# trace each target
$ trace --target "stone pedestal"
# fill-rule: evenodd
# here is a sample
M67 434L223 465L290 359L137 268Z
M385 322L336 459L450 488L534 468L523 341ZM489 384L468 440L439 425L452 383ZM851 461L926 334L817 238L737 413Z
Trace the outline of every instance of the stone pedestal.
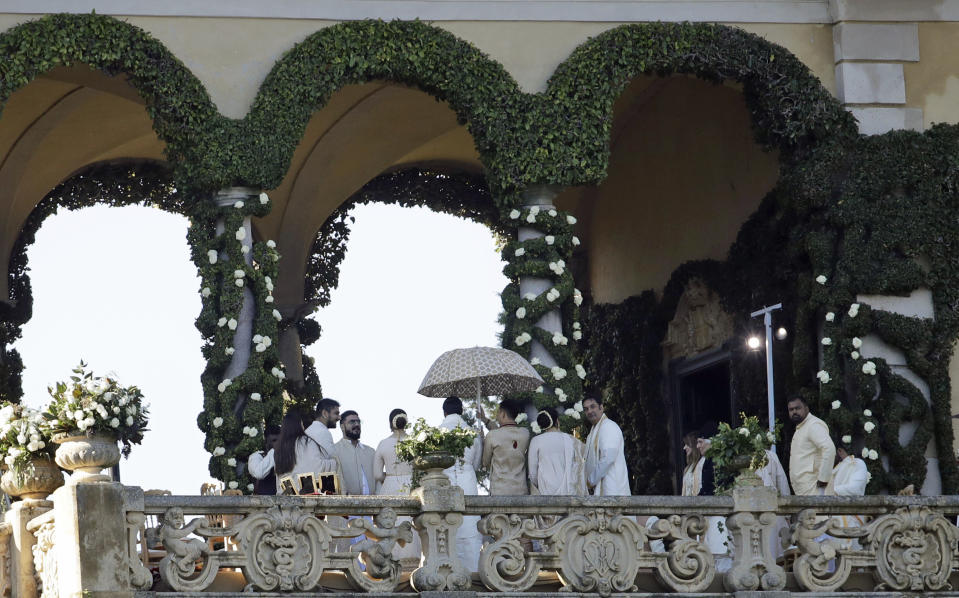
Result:
M750 592L759 590L776 591L785 589L786 579L785 571L776 562L776 552L774 548L778 494L774 488L763 486L740 486L733 490L734 514L726 520L726 524L733 539L734 550L733 565L724 578L725 589L730 592Z
M7 542L7 557L9 561L9 584L11 598L37 598L40 594L35 574L33 548L36 543L35 535L26 528L29 521L53 509L53 503L47 500L25 499L14 503L4 516L4 523L9 526L7 534L0 534L3 542Z
M452 485L441 469L431 469L421 480L422 485L413 492L413 496L421 501L423 511L414 518L414 526L420 536L424 558L424 564L414 571L410 579L415 590L419 592L442 592L468 590L471 586L470 571L459 561L456 551L456 537L458 529L462 525L465 503L463 489Z
M117 483L103 482L63 486L53 494L55 524L54 547L58 572L59 598L132 598L133 590L130 580L131 565L129 556L122 486Z

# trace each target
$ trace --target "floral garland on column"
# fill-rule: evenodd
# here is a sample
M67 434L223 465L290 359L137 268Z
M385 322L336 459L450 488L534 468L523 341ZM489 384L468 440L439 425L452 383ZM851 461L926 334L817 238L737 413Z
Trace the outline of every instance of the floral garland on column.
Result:
M555 208L543 209L537 206L511 209L507 220L512 226L533 228L544 233L543 237L521 241L513 239L502 249L509 262L503 271L512 282L503 290L501 297L504 310L503 346L517 352L529 360L548 385L523 395L538 407L556 406L561 414L560 423L566 430L581 424L583 385L587 373L580 359L578 344L583 335L579 314L582 297L567 266L573 250L581 242L573 233L576 218ZM542 294L521 296L519 278L528 276L553 280L553 286ZM534 325L542 316L558 308L562 317L562 331L553 333ZM558 364L551 368L530 357L531 343L534 339L542 344Z
M192 221L188 236L192 250L192 258L200 273L202 308L196 324L204 339L203 353L207 365L201 377L204 394L204 407L197 419L198 426L206 434L205 447L211 454L209 469L211 475L221 480L230 488L252 491L252 478L241 468L248 456L263 447L263 431L266 423L278 423L282 415L282 384L285 377L277 350L278 330L281 313L274 308L273 281L277 278L279 254L273 241L252 243L253 264L249 266L245 260L245 217L263 217L270 212L270 197L262 193L250 201L238 201L222 208L211 200L199 201L191 213ZM225 379L225 373L234 353L234 335L246 287L253 291L256 313L253 326L253 346L246 370L234 379ZM245 408L235 415L235 407L240 394L248 396ZM217 222L222 220L224 233L216 235Z

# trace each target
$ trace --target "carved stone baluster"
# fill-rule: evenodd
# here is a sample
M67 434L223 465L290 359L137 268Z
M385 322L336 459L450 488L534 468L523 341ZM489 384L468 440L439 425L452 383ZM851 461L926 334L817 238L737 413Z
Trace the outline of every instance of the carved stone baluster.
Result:
M11 558L11 548L12 526L3 521L0 525L0 597L6 598L11 595L12 585Z
M54 549L55 527L55 522L52 517L47 517L38 525L30 525L36 540L32 549L39 593L44 598L58 598L59 594L58 579L58 563Z
M769 591L782 590L786 583L785 571L776 561L776 552L773 545L778 503L778 494L774 488L762 486L743 486L733 489L734 507L734 515L728 518L726 524L733 539L734 552L733 565L724 577L724 586L729 592L764 590Z
M703 592L711 585L716 573L714 557L707 547L694 538L705 535L707 528L707 519L700 515L685 516L673 515L655 522L647 534L648 540L669 539L669 547L665 558L658 559L655 574L660 583L676 592L693 593Z
M959 536L959 530L941 514L926 507L914 505L897 509L894 513L879 517L867 526L866 542L875 556L876 569L873 574L878 584L876 589L921 592L952 590L948 580L952 570L953 555Z
M421 480L421 485L412 494L421 501L421 514L415 517L414 526L420 536L424 557L424 564L413 572L410 582L417 592L468 590L471 586L470 573L457 557L455 543L457 532L463 521L465 502L463 490L451 484L441 468L432 468Z
M141 512L128 512L126 516L128 537L127 543L131 585L135 588L143 590L148 590L152 587L153 579L151 572L144 565L137 552L138 538L145 522L145 514ZM149 549L144 540L142 547L145 555Z
M35 569L33 548L37 539L27 526L31 521L50 511L54 503L47 500L26 499L12 503L10 508L4 515L4 522L9 528L6 544L8 553L6 560L5 572L9 571L12 598L37 598L40 594Z

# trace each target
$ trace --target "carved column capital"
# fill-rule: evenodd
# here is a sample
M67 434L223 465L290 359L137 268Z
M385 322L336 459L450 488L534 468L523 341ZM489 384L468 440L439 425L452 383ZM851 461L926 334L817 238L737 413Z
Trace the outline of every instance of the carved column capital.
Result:
M732 568L725 574L724 583L726 590L732 592L761 590L766 591L783 590L787 581L784 569L776 563L776 552L774 548L776 520L776 510L778 506L778 497L776 489L763 486L757 487L747 486L735 488L733 492L735 514L727 519L726 524L733 539L734 555Z

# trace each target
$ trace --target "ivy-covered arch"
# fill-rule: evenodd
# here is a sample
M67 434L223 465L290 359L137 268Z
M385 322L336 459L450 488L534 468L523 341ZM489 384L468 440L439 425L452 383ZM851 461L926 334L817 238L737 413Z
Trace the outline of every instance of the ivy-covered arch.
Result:
M324 106L334 92L346 85L381 80L418 88L440 101L445 101L467 127L476 145L492 188L504 187L503 165L510 160L510 121L521 114L521 93L517 84L504 67L467 42L442 29L417 21L378 21L368 20L337 24L313 34L287 52L276 64L263 83L243 124L254 134L239 147L246 168L245 181L263 188L277 187L285 174L293 152L314 112Z
M557 67L541 97L539 118L545 122L563 123L562 114L576 118L574 126L559 126L543 132L542 140L556 163L567 167L567 171L554 173L552 182L570 185L599 183L605 178L609 153L609 139L615 101L635 77L645 74L665 76L679 74L691 75L715 83L734 81L741 84L757 141L766 148L779 148L783 162L799 159L811 148L823 143L851 144L859 134L854 119L799 59L787 50L756 35L725 25L678 23L646 23L619 26L592 38L575 49L569 58ZM536 155L531 152L517 151L518 159L527 160ZM524 170L535 169L535 164L520 165Z

